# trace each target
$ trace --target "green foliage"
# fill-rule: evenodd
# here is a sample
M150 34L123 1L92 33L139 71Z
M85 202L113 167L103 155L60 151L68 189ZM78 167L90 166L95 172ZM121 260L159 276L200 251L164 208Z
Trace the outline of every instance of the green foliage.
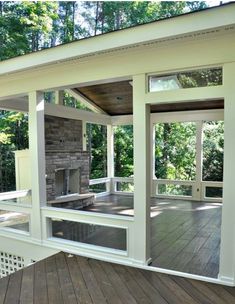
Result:
M87 137L88 151L90 151L90 179L94 179L98 178L107 177L107 127L102 125L92 124L87 124Z
M82 110L90 111L92 111L88 108L78 100L76 99L66 92L64 92L64 96L63 101L64 99L64 105L67 106Z
M224 122L222 121L214 122L216 121L209 121L204 123L204 128L203 151L203 180L208 181L223 181L223 162L224 140Z
M155 143L155 171L156 177L161 179L184 180L194 180L195 178L196 164L195 159L196 151L195 147L196 143L196 130L195 123L167 123L163 124L157 124L155 130L156 134Z
M0 111L0 192L6 191L15 190L15 172L14 151L24 149L28 147L28 115L21 113L10 112L4 111Z
M128 177L133 176L134 165L133 158L133 128L132 124L127 126L121 126L115 127L114 134L114 138L115 138L114 142L115 164L115 176L120 177Z
M100 1L94 2L86 1L82 6L86 9L82 16L86 19L89 24L89 28L93 33L94 35L124 28L157 20L181 14L186 12L206 8L206 3L202 1L194 1L190 2L178 1L162 1L158 2L152 1ZM95 18L91 18L90 14L93 10Z
M58 17L57 10L58 5L56 2L48 1L24 1L20 2L10 1L2 1L0 8L0 60L2 60L27 53L31 51L35 51L50 46L50 38L52 30L53 22Z

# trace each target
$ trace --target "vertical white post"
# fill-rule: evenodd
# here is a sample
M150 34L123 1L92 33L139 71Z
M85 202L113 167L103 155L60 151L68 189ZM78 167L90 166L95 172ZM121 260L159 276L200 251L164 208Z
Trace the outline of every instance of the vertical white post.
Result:
M223 191L222 221L221 232L220 264L219 278L227 283L235 285L235 202L234 187L235 165L235 135L234 137L235 126L235 63L229 63L224 65L224 80L223 80L225 89L224 112L224 168Z
M196 124L196 182L195 186L193 190L193 198L198 201L202 199L201 185L202 179L202 171L203 151L203 121L197 121Z
M64 96L64 91L57 91L53 92L55 93L55 104L62 105L64 104L63 100Z
M31 180L32 188L32 207L31 230L32 238L39 239L42 237L41 232L41 221L40 206L45 205L46 203L46 192L45 169L45 155L44 122L44 96L42 92L38 92L34 91L29 93L29 146L30 154L31 170L32 182Z
M150 106L145 104L145 74L133 76L133 119L134 141L134 240L133 247L134 259L141 264L147 264L150 260L150 195L151 181L150 158Z
M155 128L155 124L151 124L153 123L151 121L150 130L150 134L151 142L150 151L151 165L150 163L152 175L151 176L151 196L154 197L156 196L156 182L153 180L156 179L155 170L155 139L156 133Z
M114 172L114 137L113 126L111 125L107 125L107 177L110 178L110 186L108 190L108 191L112 193L114 188L113 182Z
M87 133L86 129L87 125L86 121L83 120L82 123L82 141L83 151L87 151L87 136L86 132Z

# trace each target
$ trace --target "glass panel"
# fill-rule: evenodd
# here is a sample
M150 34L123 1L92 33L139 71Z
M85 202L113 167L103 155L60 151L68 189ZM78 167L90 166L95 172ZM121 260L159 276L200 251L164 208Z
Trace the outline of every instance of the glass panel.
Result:
M192 196L192 186L190 185L182 185L164 184L159 184L158 187L158 193L156 194L163 195L171 195L188 196Z
M224 143L224 121L205 121L203 127L203 181L223 181L223 165Z
M223 196L223 188L221 187L206 187L206 190L205 197L210 198L222 198Z
M133 126L131 125L128 125L124 126L116 126L114 129L114 162L115 176L118 177L129 177L133 176L134 172L133 149Z
M149 91L152 92L167 90L188 88L201 87L213 86L222 85L222 68L212 68L210 69L206 69L190 71L181 72L169 75L153 76L149 76Z
M155 129L156 133L155 140L155 174L158 179L185 180L194 180L196 172L196 123L186 122L188 123L164 123L156 124Z
M158 193L156 194L171 195L179 195L188 196L192 196L192 186L188 185L175 185L165 184L162 184L158 185Z
M71 221L56 219L51 218L52 232L52 236L57 238L61 238L67 240L78 242L105 247L127 251L126 240L126 229L110 227L98 225L84 223L80 223Z
M89 192L99 193L106 192L106 183L99 183L101 184L90 185L89 188Z
M134 192L134 184L131 182L117 182L116 185L116 189L117 191L126 192Z
M28 214L11 211L0 210L0 228L10 228L20 230L25 232L29 232L29 216Z
M87 145L88 150L90 153L90 179L95 179L100 178L107 177L107 127L102 125L92 124L88 123L87 126Z

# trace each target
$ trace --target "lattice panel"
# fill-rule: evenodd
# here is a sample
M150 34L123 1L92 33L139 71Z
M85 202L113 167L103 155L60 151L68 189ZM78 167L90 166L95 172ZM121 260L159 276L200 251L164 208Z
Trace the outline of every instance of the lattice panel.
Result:
M0 251L0 278L4 277L16 271L25 267L25 259L22 257L12 254Z

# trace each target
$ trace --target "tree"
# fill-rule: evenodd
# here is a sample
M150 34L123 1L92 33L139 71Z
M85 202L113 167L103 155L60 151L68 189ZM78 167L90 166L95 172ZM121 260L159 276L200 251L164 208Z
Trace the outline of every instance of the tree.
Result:
M0 173L0 192L6 191L15 190L15 172L14 151L24 149L28 147L28 114L19 113L4 111L0 111Z

